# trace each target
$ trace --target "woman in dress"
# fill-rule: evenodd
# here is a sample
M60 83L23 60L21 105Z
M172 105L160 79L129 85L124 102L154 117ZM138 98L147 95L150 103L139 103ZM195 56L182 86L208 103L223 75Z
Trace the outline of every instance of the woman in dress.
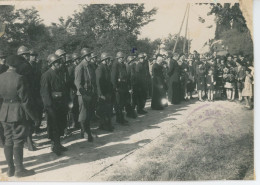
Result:
M253 80L253 76L251 74L251 69L247 68L246 71L246 75L244 85L244 87L242 91L242 95L245 99L246 102L246 106L245 107L249 109L252 109L251 100L251 99L253 95L253 83L252 85Z

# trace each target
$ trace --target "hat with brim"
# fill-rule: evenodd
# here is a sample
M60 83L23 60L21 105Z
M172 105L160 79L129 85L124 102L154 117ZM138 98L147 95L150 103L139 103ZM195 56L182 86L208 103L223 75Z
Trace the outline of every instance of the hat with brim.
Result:
M25 62L25 59L21 56L16 55L12 55L6 58L6 64L9 66L11 66L15 68L19 66L20 64Z

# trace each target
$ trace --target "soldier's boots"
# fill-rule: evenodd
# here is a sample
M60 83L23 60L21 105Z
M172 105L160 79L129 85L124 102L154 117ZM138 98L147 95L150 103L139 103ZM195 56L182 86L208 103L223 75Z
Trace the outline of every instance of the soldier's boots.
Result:
M58 145L58 144L53 141L51 143L51 148L52 152L56 154L58 156L62 155L61 154L61 151Z
M129 111L131 112L127 112L126 116L130 118L136 119L137 117L137 115L135 111L133 110Z
M35 174L34 170L28 170L24 168L23 163L23 147L14 147L13 151L14 155L15 171L15 177L19 177L17 178L23 177L30 176Z
M29 151L36 151L37 149L37 148L32 140L32 136L30 132L29 136L27 136L27 141L26 139L27 142L26 143Z
M125 120L123 113L121 114L117 114L116 118L116 122L120 124L121 125L125 126L129 125L127 120Z
M141 109L137 111L137 113L142 115L147 114L147 111L145 111L142 109Z
M85 121L81 121L80 123L81 127L81 138L84 138L84 133L87 133L88 137L88 142L93 142L93 138L90 127L89 123L86 124Z
M15 170L13 158L13 146L4 146L4 151L6 159L8 166L7 176L10 177L14 176Z
M111 124L111 120L109 119L103 118L100 120L100 124L99 128L100 130L104 130L109 132L113 132L114 129L112 125Z

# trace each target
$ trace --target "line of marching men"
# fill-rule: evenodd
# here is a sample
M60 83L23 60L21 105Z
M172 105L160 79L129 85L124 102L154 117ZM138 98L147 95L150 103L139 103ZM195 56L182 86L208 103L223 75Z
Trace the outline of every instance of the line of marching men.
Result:
M0 120L0 127L1 139L4 145L4 151L8 167L7 175L10 176L22 177L35 174L34 170L26 170L23 165L23 153L24 141L29 150L34 151L36 148L32 140L32 136L33 132L40 132L41 121L43 112L46 112L48 137L51 141L51 149L58 157L63 152L68 150L60 143L60 137L68 134L70 128L75 128L79 127L81 131L81 138L87 137L88 141L92 143L93 139L90 127L90 122L95 119L99 120L100 124L99 128L111 132L115 129L111 123L111 118L115 109L116 122L122 125L128 125L128 121L125 118L124 111L127 117L135 119L138 114L144 114L148 113L144 109L147 97L150 78L149 67L146 53L141 53L137 56L126 56L123 52L119 51L113 59L107 52L102 53L100 57L88 48L83 48L79 54L75 53L70 55L59 48L55 53L48 56L48 70L41 75L36 53L24 46L18 48L17 55L7 56L0 50L0 97L1 101Z

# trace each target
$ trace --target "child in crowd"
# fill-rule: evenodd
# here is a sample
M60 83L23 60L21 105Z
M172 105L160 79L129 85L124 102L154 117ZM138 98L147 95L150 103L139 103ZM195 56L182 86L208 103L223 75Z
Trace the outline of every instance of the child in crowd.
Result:
M208 94L207 92L208 100L209 101L214 101L215 88L216 82L213 72L213 70L211 67L208 71L208 73L206 79L207 88Z
M244 85L244 87L242 91L242 95L245 99L246 103L245 107L249 109L252 109L251 100L251 99L253 95L253 76L251 74L251 69L247 68L246 71L246 75Z

